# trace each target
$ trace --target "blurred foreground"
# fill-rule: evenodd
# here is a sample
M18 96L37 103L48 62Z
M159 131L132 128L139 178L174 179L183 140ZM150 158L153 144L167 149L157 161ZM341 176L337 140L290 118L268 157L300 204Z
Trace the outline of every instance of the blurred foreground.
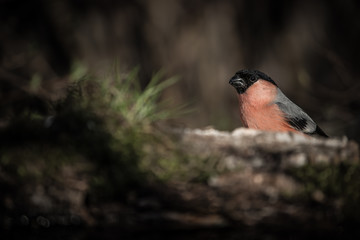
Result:
M164 120L182 112L183 108L169 110L158 102L162 91L176 82L175 78L161 81L161 75L156 74L145 89L141 90L137 84L137 69L128 74L116 73L100 81L86 75L74 80L65 97L55 102L48 102L46 114L27 109L5 123L1 130L0 187L2 195L0 205L1 212L0 221L1 227L9 237L23 237L22 233L34 234L35 238L48 238L55 234L76 239L91 239L97 236L106 239L115 239L120 235L126 237L162 239L175 235L179 238L200 239L205 236L215 239L227 237L261 238L266 236L283 239L291 238L298 239L315 235L321 237L336 236L341 237L358 234L356 226L360 221L360 195L358 191L360 186L359 149L357 143L345 139L315 139L291 133L269 133L246 129L241 129L230 133L213 130L183 129L169 127Z

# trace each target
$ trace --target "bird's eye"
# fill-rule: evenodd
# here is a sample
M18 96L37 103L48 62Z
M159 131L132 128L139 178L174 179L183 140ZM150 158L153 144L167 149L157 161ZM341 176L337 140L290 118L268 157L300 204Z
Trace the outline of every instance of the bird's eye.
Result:
M254 82L256 80L255 76L251 76L250 79L250 81Z

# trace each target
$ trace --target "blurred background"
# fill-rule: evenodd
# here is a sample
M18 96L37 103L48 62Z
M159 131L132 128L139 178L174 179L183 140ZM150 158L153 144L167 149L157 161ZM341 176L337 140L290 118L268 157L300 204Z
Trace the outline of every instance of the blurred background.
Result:
M300 0L296 1L206 0L191 1L187 0L154 0L150 1L138 0L125 1L105 0L50 0L0 0L0 115L2 123L9 115L13 115L25 106L39 109L43 109L43 101L61 98L69 81L69 75L77 64L84 66L93 74L100 77L107 73L115 61L125 71L129 71L136 66L140 66L140 79L143 86L147 84L152 75L162 69L167 77L178 76L181 80L165 92L163 98L169 99L174 106L186 103L196 111L175 121L177 125L190 127L205 127L210 125L220 130L231 130L241 125L238 113L235 90L228 84L229 78L238 70L245 68L259 69L273 78L287 96L304 109L331 136L346 135L353 139L360 140L360 108L359 55L360 29L359 2L355 0L333 1L320 1Z
M204 159L188 155L153 123L171 114L162 110L158 100L168 102L171 111L186 103L193 112L166 121L169 126L199 128L211 126L217 129L230 131L241 126L236 91L227 83L237 70L248 68L263 71L275 80L285 94L307 112L329 136L345 136L360 142L360 72L358 56L360 52L360 2L355 0L292 0L269 1L265 0L150 0L0 0L0 227L9 228L13 225L41 227L47 228L53 223L60 225L80 225L81 219L88 224L108 222L113 223L114 212L119 215L120 223L128 224L126 214L134 216L148 207L149 212L165 206L186 213L189 204L177 204L178 195L168 198L175 191L172 185L164 189L163 184L178 182L206 186L210 177L222 174L222 170L215 169L212 158ZM354 216L356 229L359 222L359 167L336 167L322 172L309 169L310 174L303 174L302 183L308 179L314 188L332 193L343 204L351 213L343 216ZM194 191L194 199L202 199L202 190L184 188L183 193ZM173 77L179 80L173 85Z

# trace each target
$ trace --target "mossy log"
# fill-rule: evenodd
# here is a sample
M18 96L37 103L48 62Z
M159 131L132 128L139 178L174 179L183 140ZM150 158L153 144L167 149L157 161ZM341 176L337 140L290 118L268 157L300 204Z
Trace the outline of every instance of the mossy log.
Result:
M89 177L83 169L89 169L89 165L66 166L57 177L58 183L38 183L34 186L26 186L21 196L22 208L15 208L19 201L6 196L3 205L13 222L28 224L32 221L39 225L64 224L68 225L82 223L87 226L106 225L115 225L126 228L130 226L144 228L148 227L171 228L237 228L286 229L290 231L311 231L337 232L338 227L360 222L360 184L359 151L357 143L343 138L317 139L297 134L264 132L246 129L238 129L232 132L222 132L212 129L162 129L166 134L171 135L177 149L186 154L194 167L200 159L211 158L209 169L214 169L205 181L169 179L165 181L149 181L125 194L122 199L111 199L104 201L92 201L89 192ZM5 226L8 218L3 218Z

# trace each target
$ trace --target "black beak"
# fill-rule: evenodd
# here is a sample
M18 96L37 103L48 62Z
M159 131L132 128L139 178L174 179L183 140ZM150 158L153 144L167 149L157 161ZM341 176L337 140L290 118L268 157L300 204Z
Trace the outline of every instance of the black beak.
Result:
M236 89L239 94L242 93L246 90L246 84L244 80L244 79L241 78L235 75L236 76L232 77L229 81L229 84L233 86Z

